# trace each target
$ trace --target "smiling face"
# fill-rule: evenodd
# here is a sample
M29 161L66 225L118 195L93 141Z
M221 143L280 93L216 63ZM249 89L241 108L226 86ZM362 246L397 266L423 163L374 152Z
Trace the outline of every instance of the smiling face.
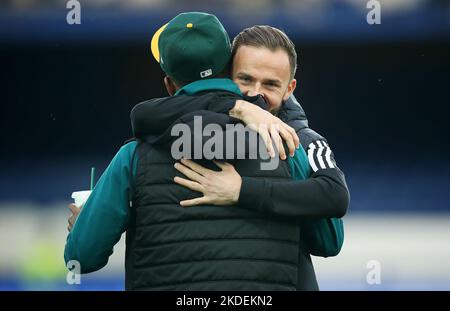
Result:
M258 47L247 45L242 45L237 50L234 56L231 75L233 80L239 87L243 94L251 96L261 94L269 105L269 109L272 113L276 113L282 105L282 102L288 99L295 89L296 85L296 80L291 78L291 68L288 55L284 50L280 48L273 51L264 47Z

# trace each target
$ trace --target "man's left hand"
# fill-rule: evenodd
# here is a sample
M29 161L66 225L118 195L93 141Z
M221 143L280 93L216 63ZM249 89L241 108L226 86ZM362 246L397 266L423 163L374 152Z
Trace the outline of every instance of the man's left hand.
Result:
M242 181L241 177L230 163L213 161L222 170L218 172L208 169L190 160L182 159L180 163L175 163L175 168L189 179L182 178L177 176L173 180L178 184L194 191L203 193L203 197L181 201L180 205L184 207L207 204L216 205L231 205L238 202Z

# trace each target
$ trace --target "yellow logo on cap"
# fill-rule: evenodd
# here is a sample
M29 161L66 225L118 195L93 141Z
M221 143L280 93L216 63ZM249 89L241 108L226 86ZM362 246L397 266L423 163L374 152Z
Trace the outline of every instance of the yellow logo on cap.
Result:
M192 28L193 26L193 24L191 23L189 23L185 26L188 28Z
M159 42L159 38L164 29L167 27L168 23L166 23L166 24L156 31L152 38L151 43L151 51L155 59L159 62L160 62Z

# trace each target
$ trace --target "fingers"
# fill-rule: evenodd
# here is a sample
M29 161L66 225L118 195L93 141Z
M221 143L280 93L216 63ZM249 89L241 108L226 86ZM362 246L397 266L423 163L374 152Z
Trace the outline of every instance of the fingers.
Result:
M297 133L294 128L291 127L287 125L285 125L285 129L286 127L287 129L291 134L294 140L295 146L297 148L301 147L300 146L300 140Z
M295 155L295 149L299 148L300 144L300 141L298 135L294 129L293 128L282 121L278 119L279 133L282 138L286 143L290 153L291 157Z
M71 231L76 220L77 216L73 214L68 218L68 226L67 228L69 232Z
M175 169L182 173L184 175L191 180L197 182L202 183L204 179L204 177L191 169L190 168L179 163L175 163L174 165Z
M180 204L181 206L186 207L194 206L203 204L207 204L211 202L210 201L206 196L198 198L187 200L181 201Z
M235 168L232 166L234 165L232 165L227 162L223 161L222 163L222 161L218 161L214 160L213 162L220 168L223 170L226 170L230 168L231 167Z
M271 126L270 131L271 137L279 153L281 159L284 160L286 159L286 155L281 138L280 139L280 134L277 128L277 126Z
M69 204L68 206L70 210L73 214L78 214L80 212L80 208L76 206L76 205L72 203L73 204Z
M275 157L275 153L273 147L271 136L270 137L269 131L266 126L260 126L258 130L258 132L263 140L266 147L268 153L271 158L273 158Z
M73 204L69 204L68 206L72 213L68 219L68 226L67 228L69 232L71 231L74 224L77 218L79 213L80 213L80 208L78 208L75 204L71 203Z
M286 128L281 128L279 133L282 138L286 143L289 150L289 153L291 157L293 157L295 152L296 146L293 138L290 132L285 129Z
M211 172L211 170L207 169L191 160L186 159L182 158L184 159L181 159L181 163L188 167L195 172L203 176Z
M175 177L174 179L175 183L190 189L191 190L204 193L203 192L203 187L199 183L189 180L179 177Z
M297 133L296 133L295 129L284 123L282 127L289 132L289 133L292 137L296 148L299 148L300 144L300 140Z

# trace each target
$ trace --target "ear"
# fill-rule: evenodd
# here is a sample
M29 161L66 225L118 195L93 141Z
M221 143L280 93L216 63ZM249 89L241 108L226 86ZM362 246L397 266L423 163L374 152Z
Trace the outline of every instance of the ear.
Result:
M164 83L167 91L170 96L173 96L176 92L178 88L171 78L168 76L167 75L164 79Z
M283 97L283 101L286 101L293 93L296 87L297 82L296 79L292 79L289 83L286 91Z

